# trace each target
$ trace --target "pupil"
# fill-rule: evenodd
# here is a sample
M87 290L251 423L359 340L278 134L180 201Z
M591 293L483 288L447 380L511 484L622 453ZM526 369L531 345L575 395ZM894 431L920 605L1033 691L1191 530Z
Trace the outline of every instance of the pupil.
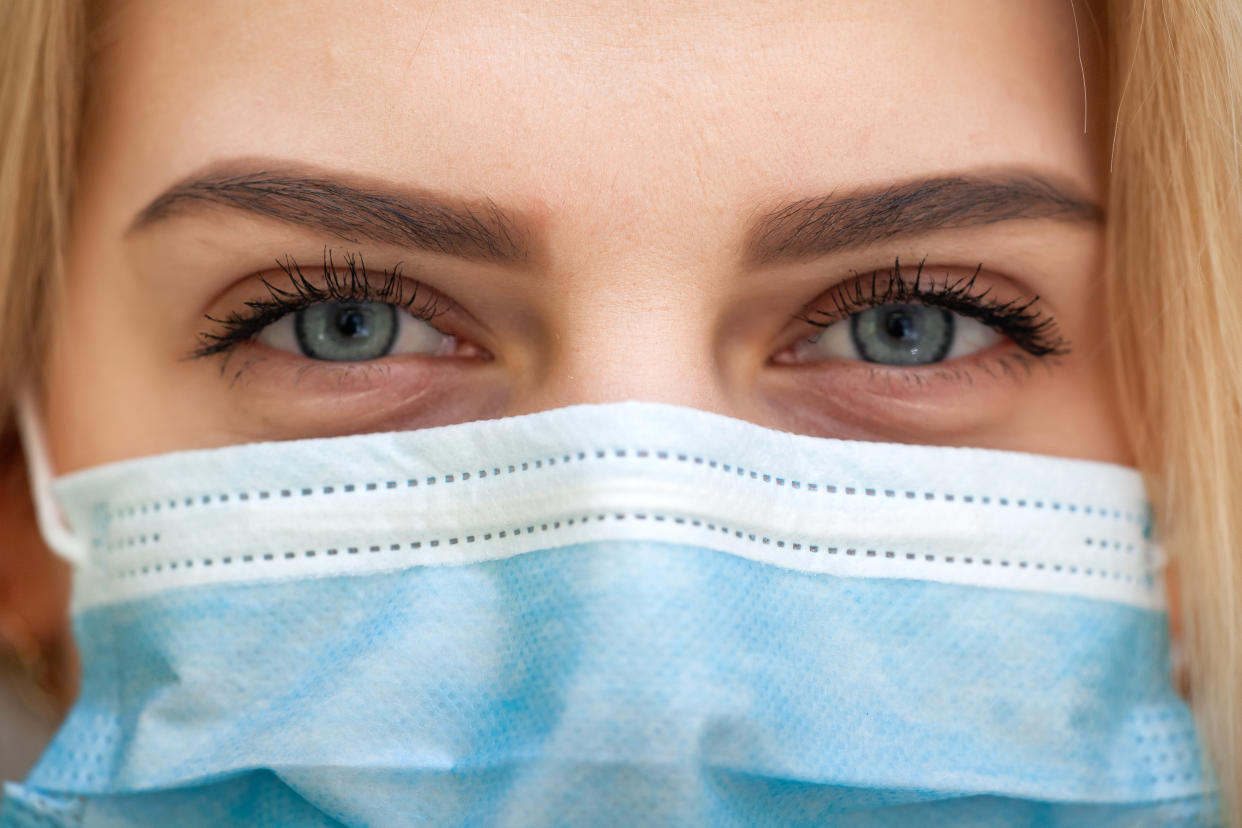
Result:
M885 319L885 331L891 338L901 341L915 338L918 332L918 327L916 319L906 311L892 311Z
M370 328L367 315L359 309L351 307L343 309L337 317L337 329L342 336L349 338L364 338L370 336Z
M368 302L339 303L335 302L319 302L300 311L294 316L294 327L301 353L313 359L357 362L377 359L388 354L397 338L400 326L397 308L392 304Z

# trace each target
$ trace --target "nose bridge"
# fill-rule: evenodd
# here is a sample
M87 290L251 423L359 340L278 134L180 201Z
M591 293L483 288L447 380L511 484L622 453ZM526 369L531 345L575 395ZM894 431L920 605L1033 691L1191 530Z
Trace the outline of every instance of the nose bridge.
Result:
M672 403L729 414L723 376L713 352L713 329L717 316L717 291L712 291L710 277L700 267L662 257L660 261L626 262L597 265L573 273L570 278L556 279L557 290L546 301L549 334L536 377L516 403L520 413L576 404L634 399Z

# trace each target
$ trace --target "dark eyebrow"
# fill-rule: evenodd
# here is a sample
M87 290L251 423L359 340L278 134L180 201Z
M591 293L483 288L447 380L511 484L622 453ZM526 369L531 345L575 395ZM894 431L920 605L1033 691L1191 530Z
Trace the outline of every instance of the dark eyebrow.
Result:
M1039 175L1020 171L952 175L908 181L880 187L800 200L766 214L750 229L748 251L752 265L807 259L897 238L1023 219L1052 219L1074 223L1102 223L1104 214L1102 207Z
M186 178L162 193L139 212L129 228L132 233L163 219L197 209L223 207L329 233L351 241L365 239L379 243L418 248L469 259L511 263L525 262L530 256L530 245L520 223L488 199L473 201L449 199L390 184L382 184L311 168L277 163L227 162Z

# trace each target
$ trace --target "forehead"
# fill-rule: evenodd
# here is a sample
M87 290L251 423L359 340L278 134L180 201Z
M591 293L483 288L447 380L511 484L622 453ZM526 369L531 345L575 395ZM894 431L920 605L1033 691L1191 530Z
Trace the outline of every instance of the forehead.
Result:
M690 225L776 198L809 196L856 184L991 165L1024 166L1055 173L1090 195L1099 193L1097 149L1083 136L1085 81L1095 90L1092 23L1082 5L1059 0L996 3L989 0L749 2L452 2L252 2L228 0L188 4L138 0L113 9L96 65L96 95L87 126L87 153L99 153L136 208L172 182L216 160L253 156L305 162L440 190L495 199L614 231L680 237Z

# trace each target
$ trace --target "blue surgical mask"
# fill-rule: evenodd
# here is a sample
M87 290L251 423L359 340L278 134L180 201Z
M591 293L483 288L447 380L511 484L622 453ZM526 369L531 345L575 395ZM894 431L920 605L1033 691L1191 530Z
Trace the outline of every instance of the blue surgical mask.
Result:
M1162 569L1138 472L1116 465L988 450L853 442L793 435L699 410L627 401L431 429L184 452L107 465L54 480L42 502L50 541L77 561L73 612L84 668L81 696L52 746L25 784L6 788L3 826L634 825L1158 826L1219 824L1193 721L1171 685Z

